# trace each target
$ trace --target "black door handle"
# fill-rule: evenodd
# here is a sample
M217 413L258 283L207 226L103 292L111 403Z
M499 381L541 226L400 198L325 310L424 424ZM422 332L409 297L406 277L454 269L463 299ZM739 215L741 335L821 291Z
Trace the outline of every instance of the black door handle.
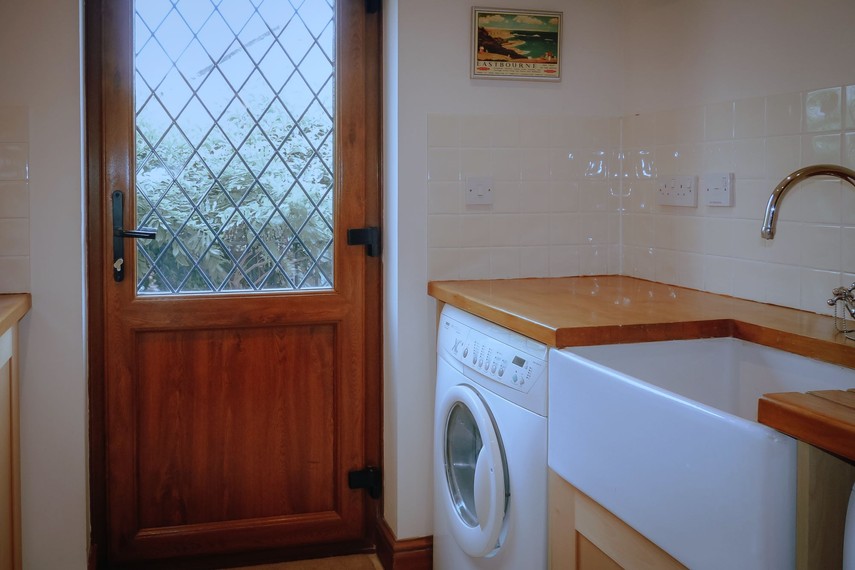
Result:
M114 281L119 282L123 281L124 277L124 238L145 239L154 239L156 235L156 229L147 227L142 227L135 230L125 230L123 227L124 205L124 196L122 191L117 190L112 193L113 242L113 273Z

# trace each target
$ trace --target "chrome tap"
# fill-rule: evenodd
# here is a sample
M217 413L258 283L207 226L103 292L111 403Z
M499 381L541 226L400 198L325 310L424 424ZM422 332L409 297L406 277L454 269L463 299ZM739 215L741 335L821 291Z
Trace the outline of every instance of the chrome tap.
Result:
M761 236L765 239L770 240L774 238L777 215L778 204L790 187L805 179L815 176L822 175L836 177L846 181L855 186L855 171L842 166L827 164L819 164L801 168L795 171L782 180L775 188L769 198L761 231Z
M855 318L855 292L855 282L847 288L843 287L834 288L832 292L833 298L827 300L828 305L833 307L842 302L846 311L853 318Z

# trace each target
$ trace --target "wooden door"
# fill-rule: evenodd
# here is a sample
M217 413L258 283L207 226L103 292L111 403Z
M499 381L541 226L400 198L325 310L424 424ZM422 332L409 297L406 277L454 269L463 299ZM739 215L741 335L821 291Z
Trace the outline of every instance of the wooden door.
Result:
M110 567L159 561L272 551L285 558L364 548L369 545L374 504L363 491L348 488L348 472L379 463L378 296L379 260L366 258L365 247L346 245L347 229L369 225L377 216L376 155L376 15L367 15L363 0L101 0L87 5L90 202L90 255L92 403L93 541ZM122 236L128 229L153 234L152 240Z

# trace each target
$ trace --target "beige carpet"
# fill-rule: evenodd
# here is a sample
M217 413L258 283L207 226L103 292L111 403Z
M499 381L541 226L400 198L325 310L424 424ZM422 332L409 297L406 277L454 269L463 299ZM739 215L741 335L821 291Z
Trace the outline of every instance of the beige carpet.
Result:
M239 568L234 570L383 570L382 566L376 556L372 555L354 555L338 557L291 562L262 565Z

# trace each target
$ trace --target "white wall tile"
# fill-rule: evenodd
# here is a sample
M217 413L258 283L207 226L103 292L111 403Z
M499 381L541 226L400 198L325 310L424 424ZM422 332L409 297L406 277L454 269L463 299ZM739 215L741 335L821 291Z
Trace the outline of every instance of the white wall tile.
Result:
M521 214L515 222L519 229L519 244L525 246L544 246L549 244L549 214Z
M0 218L24 218L29 217L29 194L28 183L25 181L2 181L0 184Z
M550 211L550 201L552 193L553 183L547 182L530 182L521 182L519 211L523 213L546 213Z
M572 245L551 245L549 248L549 277L572 276L579 275L580 257L578 246Z
M29 256L29 219L25 218L0 218L0 255L9 256Z
M10 181L13 180L28 180L28 145L25 143L11 142L0 142L0 180Z
M855 169L855 133L847 133L844 140L843 159L842 165Z
M519 148L521 138L520 117L509 115L502 115L500 116L494 116L495 121L494 126L494 138L492 142L494 147Z
M431 248L429 252L429 279L434 280L455 280L460 278L460 256L461 250L458 248Z
M520 263L520 248L516 247L498 247L492 249L490 254L491 272L490 277L494 279L506 279L517 278L521 276Z
M429 247L433 248L446 247L454 247L459 245L461 241L460 216L453 214L434 214L429 216L428 223Z
M461 180L460 172L461 172L460 156L459 149L431 148L428 152L428 180L432 182L439 181L457 181Z
M796 134L801 132L802 120L802 93L789 93L785 94L772 95L766 98L766 135L770 136Z
M459 275L460 279L487 279L491 278L491 264L490 260L491 248L464 248L460 250L460 258Z
M601 245L583 245L579 247L580 275L605 275L609 273L609 247Z
M733 169L738 180L761 178L765 178L766 166L766 142L765 138L749 138L751 139L737 140L733 142Z
M552 245L578 245L580 242L580 215L573 213L563 214L549 214L549 243Z
M802 267L807 268L834 271L841 270L842 254L842 229L838 226L830 226L811 224L803 224L800 229L801 235L799 242L801 249L801 256L799 263Z
M522 276L537 277L549 277L549 246L545 246L525 247L520 247L520 271Z
M696 253L681 252L677 252L676 256L677 264L677 273L676 284L681 286L698 290L703 290L705 273L704 267L705 263L704 256Z
M493 187L494 196L493 197L494 202L491 210L496 213L518 213L521 209L521 204L524 197L523 186L518 182L495 181Z
M762 270L765 264L754 261L736 259L733 263L733 296L756 301L764 302L766 298L767 277Z
M488 148L461 148L459 153L461 181L465 182L468 177L478 177L489 176L492 171L493 162L492 155L492 151Z
M855 85L850 85L845 87L845 93L844 116L845 114L844 127L847 129L855 128Z
M754 97L756 98L743 99L734 101L734 137L738 139L761 137L765 136L766 132L766 101L765 97Z
M734 259L726 257L707 256L704 261L704 290L714 293L726 295L733 295L734 273Z
M549 211L556 212L573 212L579 210L580 198L580 186L578 182L574 181L567 181L569 182L554 183L550 185L549 207Z
M729 140L733 138L734 128L734 101L728 101L726 102L704 106L704 141L714 141Z
M521 161L520 166L521 180L524 182L549 181L551 177L550 166L550 152L547 148L542 147L538 148L526 148L521 150Z
M779 203L779 220L794 220L802 222L825 224L841 224L843 212L842 207L842 184L839 180L820 177L808 179L791 188L786 195ZM777 180L771 184L777 184L781 181Z
M838 130L842 128L841 106L842 102L842 87L834 87L807 92L805 96L805 132L816 132Z
M461 215L460 226L460 245L464 247L486 247L490 245L490 217L488 213L482 214Z
M490 172L494 179L498 181L521 181L521 162L519 149L502 148L500 149L493 149L491 155L491 166Z
M802 166L801 153L801 137L797 135L792 135L788 136L778 136L767 138L765 148L766 177L771 179L780 180L795 170Z
M842 164L841 133L831 134L815 135L811 134L807 135L802 135L802 164L806 165L813 164Z
M5 293L17 293L28 292L31 290L30 277L30 256L0 256L0 292Z
M518 246L520 243L520 216L516 214L495 214L490 217L490 244L495 247Z
M764 302L790 307L798 307L801 301L801 268L797 266L774 264L764 264L764 272L766 280L766 285Z
M496 120L495 116L486 115L482 116L465 116L460 119L460 143L462 147L489 147L493 146L495 138L494 133L494 127Z
M734 223L732 219L714 218L707 218L699 221L703 226L703 252L711 256L732 257L737 250L734 242L733 227Z
M445 214L460 213L463 200L463 190L460 182L428 182L428 188L429 196L428 200L429 214Z
M804 310L827 315L834 315L834 309L827 304L827 299L832 297L831 291L835 288L843 285L843 277L839 271L824 271L812 269L801 268L801 295L799 307Z

